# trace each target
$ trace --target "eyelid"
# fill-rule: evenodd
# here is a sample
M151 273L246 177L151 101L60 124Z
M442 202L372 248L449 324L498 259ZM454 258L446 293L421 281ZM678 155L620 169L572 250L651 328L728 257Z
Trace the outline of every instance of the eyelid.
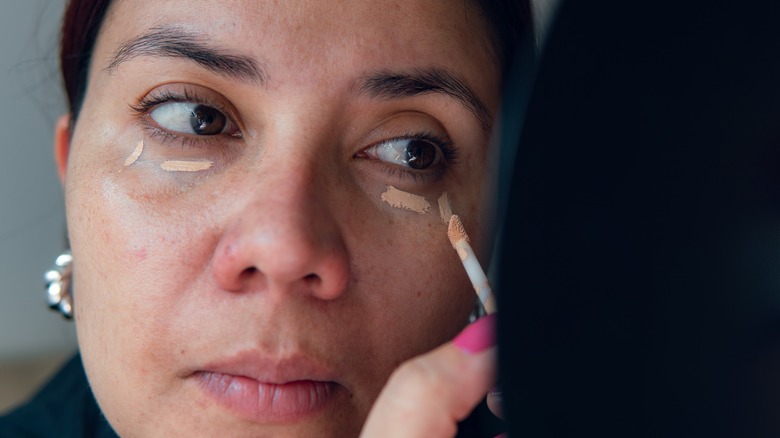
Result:
M172 89L174 86L162 86L151 91L141 98L137 103L128 105L137 114L143 127L153 136L162 136L163 141L180 140L184 144L209 143L219 140L214 137L221 137L228 136L234 138L243 138L243 130L235 111L228 105L219 101L225 99L218 93L210 90L200 91L197 86L185 84L174 84L180 89ZM195 103L213 108L224 114L230 127L225 133L208 136L197 135L168 130L156 123L150 115L154 109L164 104L179 102ZM214 98L202 96L205 94L215 94Z
M361 153L379 146L385 144L398 141L415 140L426 141L436 146L442 154L442 158L448 163L453 164L457 162L458 158L458 152L457 148L454 148L451 140L439 136L429 131L422 131L420 132L412 133L396 136L378 141L363 149L362 149Z
M211 106L195 102L182 102L170 101L157 105L148 112L148 117L164 129L183 134L201 136L211 136L223 134L232 130L234 124L225 113ZM195 124L199 124L201 132L197 131Z
M382 164L390 175L411 179L415 181L419 179L430 179L434 180L446 173L449 168L458 163L458 150L447 137L441 137L429 131L420 131L396 136L379 140L364 148L359 152L355 154L355 158L367 158L378 161ZM429 142L438 148L442 156L441 160L434 168L422 170L418 170L392 163L379 159L371 157L368 152L372 149L391 142L405 140L420 140Z

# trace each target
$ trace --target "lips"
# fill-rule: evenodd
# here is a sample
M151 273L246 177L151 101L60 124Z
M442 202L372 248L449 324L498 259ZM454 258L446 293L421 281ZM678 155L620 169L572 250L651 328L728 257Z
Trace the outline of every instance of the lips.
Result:
M292 423L323 411L345 392L345 388L335 381L331 372L314 361L304 356L283 360L273 360L250 354L245 354L223 362L205 366L191 375L202 389L209 397L241 418L260 423Z

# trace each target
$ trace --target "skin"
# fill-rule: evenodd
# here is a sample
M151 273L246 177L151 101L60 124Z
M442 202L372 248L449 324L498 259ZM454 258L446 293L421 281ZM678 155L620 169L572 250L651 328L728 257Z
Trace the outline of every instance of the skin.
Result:
M361 434L361 438L406 437L410 438L451 437L457 433L457 423L466 417L495 382L495 368L496 356L494 319L490 316L479 320L465 329L454 341L443 345L430 352L407 361L393 373L373 407ZM488 404L496 404L495 397L488 396Z
M92 389L109 422L121 436L357 436L373 403L393 370L402 362L450 340L465 326L475 295L436 211L424 215L388 206L379 197L391 185L434 202L446 190L484 262L488 248L479 244L486 229L480 198L486 176L487 135L477 116L458 100L441 93L378 98L355 92L361 78L376 71L437 67L451 72L472 88L492 116L498 104L499 78L484 23L466 2L422 1L244 1L114 1L95 46L84 107L70 134L66 117L57 124L55 152L65 187L68 226L75 263L74 280L75 314L80 350ZM321 365L338 385L335 396L323 410L288 421L259 421L236 414L205 393L193 376L199 369L241 355L272 361L307 359ZM208 46L252 59L264 69L265 81L246 81L218 74L184 58L141 55L107 69L120 46L156 27L172 25L198 35ZM236 130L206 138L168 133L148 115L130 108L161 90L193 94L226 112ZM364 154L372 145L397 136L422 131L449 138L459 158L411 176L399 166ZM202 172L170 172L159 167L166 160L208 160L214 164ZM123 165L141 139L144 151L130 166Z

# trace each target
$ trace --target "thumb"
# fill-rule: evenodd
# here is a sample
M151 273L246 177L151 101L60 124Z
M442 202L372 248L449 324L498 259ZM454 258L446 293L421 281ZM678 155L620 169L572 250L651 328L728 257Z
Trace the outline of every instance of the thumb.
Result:
M494 314L483 318L469 326L451 342L447 343L428 353L411 359L404 363L393 373L370 412L361 437L423 437L454 436L457 430L457 422L465 418L484 397L495 382L496 351L495 344Z

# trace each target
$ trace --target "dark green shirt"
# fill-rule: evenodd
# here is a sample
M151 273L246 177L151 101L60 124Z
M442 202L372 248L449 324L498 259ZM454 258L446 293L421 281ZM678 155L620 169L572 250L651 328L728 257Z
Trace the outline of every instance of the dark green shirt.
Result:
M118 438L105 419L100 410L89 387L80 357L78 353L65 364L49 382L28 402L0 418L0 437L7 438L26 437L91 438Z

